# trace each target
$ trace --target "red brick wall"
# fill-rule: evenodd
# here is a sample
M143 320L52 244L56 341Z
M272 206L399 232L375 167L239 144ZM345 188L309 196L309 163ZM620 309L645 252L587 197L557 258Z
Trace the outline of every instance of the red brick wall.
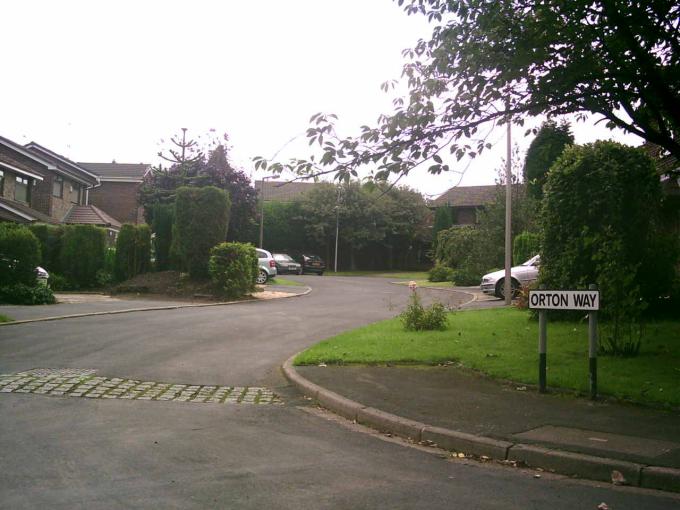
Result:
M100 186L89 191L89 203L101 209L122 223L140 223L139 219L140 215L137 200L137 192L142 183L107 182L103 181Z

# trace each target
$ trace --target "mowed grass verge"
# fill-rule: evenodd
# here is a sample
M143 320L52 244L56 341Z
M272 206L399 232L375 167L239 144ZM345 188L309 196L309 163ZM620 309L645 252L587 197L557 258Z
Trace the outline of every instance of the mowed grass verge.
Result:
M392 272L388 271L339 271L336 273L329 269L325 274L329 276L345 276L349 277L360 276L390 278L397 280L426 280L428 276L428 273L423 271L406 271L408 272L400 271L401 272L396 271Z
M508 308L458 312L450 314L447 331L417 332L404 331L400 320L395 318L344 333L321 342L296 357L295 364L299 365L324 363L331 364L437 364L453 361L495 377L530 384L538 384L538 323L529 319L527 312ZM647 326L645 339L639 356L634 358L600 356L598 360L598 384L600 393L636 402L680 406L680 321L661 321ZM586 395L588 391L588 344L587 321L580 323L548 322L548 386L575 390Z
M279 277L274 277L276 278L270 279L267 283L268 285L291 286L306 286L302 283L294 280L290 280L285 278Z
M12 320L10 317L0 314L0 323L7 322L11 322Z

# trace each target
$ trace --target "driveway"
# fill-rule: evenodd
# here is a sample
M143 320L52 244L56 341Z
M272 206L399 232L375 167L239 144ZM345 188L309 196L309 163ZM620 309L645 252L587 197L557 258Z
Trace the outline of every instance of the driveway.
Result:
M11 391L0 393L0 450L4 467L0 473L0 508L393 508L595 508L603 500L613 508L680 508L677 497L652 492L571 481L547 475L538 480L529 472L452 460L358 430L315 409L289 386L280 374L279 365L292 354L332 334L395 315L405 306L409 290L380 279L301 276L314 290L304 297L219 307L191 308L87 317L0 327L0 373L11 374L39 368L93 370L97 372L65 372L56 379L48 372L34 372L31 381L57 381L46 393L58 391L56 384L92 385L89 393L102 392L92 398L44 395ZM146 383L166 393L174 386L178 396L196 386L191 398L168 397L168 401L120 398ZM227 401L235 388L256 388L278 394L279 401ZM469 295L448 293L449 305L468 300ZM224 397L216 398L218 388L224 388ZM53 383L29 382L43 388Z

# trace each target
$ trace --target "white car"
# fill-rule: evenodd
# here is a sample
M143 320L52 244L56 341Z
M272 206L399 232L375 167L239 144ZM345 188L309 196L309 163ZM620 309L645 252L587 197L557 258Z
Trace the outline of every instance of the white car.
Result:
M265 284L267 280L276 276L277 272L276 263L271 253L265 250L257 248L256 250L259 268L256 283L261 284Z
M517 293L521 286L531 283L537 279L540 265L540 256L536 255L527 261L518 266L512 267L511 270L512 283L511 281L513 296ZM480 288L482 292L489 295L493 295L499 298L504 298L504 290L505 270L499 270L483 276Z

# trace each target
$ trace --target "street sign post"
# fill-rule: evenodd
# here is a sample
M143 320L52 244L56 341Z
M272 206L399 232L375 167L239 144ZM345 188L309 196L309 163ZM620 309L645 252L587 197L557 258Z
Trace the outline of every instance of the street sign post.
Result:
M546 290L544 285L540 286L539 290L529 292L529 308L538 310L539 318L539 392L545 392L547 384L546 372L547 368L547 310L580 310L589 312L589 382L591 399L595 399L597 395L597 352L598 348L597 327L597 314L600 298L596 285L591 284L588 291Z

